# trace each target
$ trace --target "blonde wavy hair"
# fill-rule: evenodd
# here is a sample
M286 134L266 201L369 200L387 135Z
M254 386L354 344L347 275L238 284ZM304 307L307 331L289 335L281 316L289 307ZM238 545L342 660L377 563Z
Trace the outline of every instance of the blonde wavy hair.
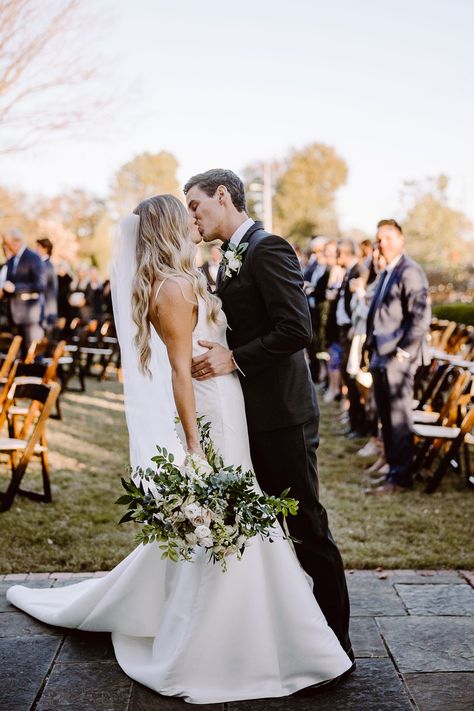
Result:
M208 292L205 278L195 265L195 246L189 236L189 219L187 211L182 202L172 195L165 194L155 196L141 202L134 212L140 217L136 251L136 271L132 288L132 316L137 328L134 340L138 353L139 365L142 372L150 375L149 365L151 356L149 311L152 297L152 287L154 283L173 276L184 277L191 285L195 296L202 298L206 305L208 321L217 322L220 305L219 299Z

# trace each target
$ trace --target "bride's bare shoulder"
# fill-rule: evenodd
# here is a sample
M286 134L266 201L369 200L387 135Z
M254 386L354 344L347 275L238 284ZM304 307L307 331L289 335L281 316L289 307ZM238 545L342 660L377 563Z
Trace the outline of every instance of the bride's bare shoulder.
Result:
M156 281L152 287L152 296L151 301L152 305L159 309L164 308L185 306L185 303L189 305L196 305L196 299L192 285L189 280L184 277L174 275L161 281Z

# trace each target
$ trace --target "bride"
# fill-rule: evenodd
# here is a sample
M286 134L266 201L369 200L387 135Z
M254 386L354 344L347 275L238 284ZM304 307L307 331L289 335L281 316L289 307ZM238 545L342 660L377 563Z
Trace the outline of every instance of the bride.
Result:
M343 674L352 664L328 626L290 544L281 536L272 542L255 537L241 560L230 557L227 572L209 562L204 549L197 550L193 562L162 560L158 544L141 545L104 577L56 589L34 589L13 585L6 596L15 605L44 622L55 625L92 631L110 631L117 661L127 675L163 695L184 697L187 702L200 704L285 696ZM212 440L227 464L251 469L244 405L239 379L235 373L198 382L191 377L191 359L205 350L198 345L199 339L226 344L226 320L217 298L206 291L205 279L194 266L195 246L201 238L182 203L171 195L160 195L144 201L124 220L112 267L114 312L122 357L131 464L147 466L159 443L183 461L187 452L201 453L196 413L211 423ZM182 422L182 444L176 432L174 422L176 412Z

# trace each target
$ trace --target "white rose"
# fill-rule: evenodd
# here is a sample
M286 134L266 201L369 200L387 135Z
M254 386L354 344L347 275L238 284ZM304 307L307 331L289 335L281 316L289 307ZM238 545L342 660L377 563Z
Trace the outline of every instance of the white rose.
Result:
M247 536L243 535L240 535L237 540L236 543L237 548L242 548L246 543L248 539L247 540Z
M193 521L194 518L199 515L201 511L201 507L196 504L193 503L186 505L183 510L184 515L185 515L188 520Z
M197 537L195 533L187 533L186 535L185 533L186 542L191 545L196 545L198 541Z
M207 526L201 525L200 525L196 527L194 532L197 538L199 543L201 543L203 539L209 539L209 537L212 541L212 535L210 530Z
M230 249L229 249L225 252L224 256L226 260L230 260L233 257L234 251Z
M238 271L240 267L241 263L239 259L235 257L231 257L228 261L228 266L231 271Z
M209 548L213 546L213 539L211 538L205 538L200 540L200 545L204 547L209 547Z

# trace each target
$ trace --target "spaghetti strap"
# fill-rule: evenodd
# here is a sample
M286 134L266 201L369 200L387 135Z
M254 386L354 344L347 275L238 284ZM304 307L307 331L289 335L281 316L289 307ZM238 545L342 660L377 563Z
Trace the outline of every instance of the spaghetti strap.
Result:
M157 299L162 286L168 278L169 277L165 277L159 285L156 290L155 295L155 299Z

